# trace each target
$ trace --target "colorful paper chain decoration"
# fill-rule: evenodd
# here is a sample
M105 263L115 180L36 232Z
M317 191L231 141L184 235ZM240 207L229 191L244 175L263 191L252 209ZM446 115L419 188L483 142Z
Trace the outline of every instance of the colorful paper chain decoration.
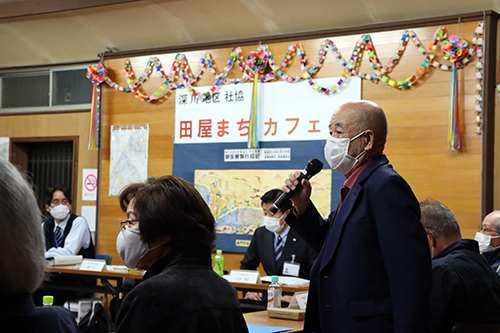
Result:
M473 39L472 43L475 47L476 51L476 68L475 72L476 78L476 96L475 103L476 125L476 134L480 135L482 132L482 121L483 99L483 92L482 94L483 86L483 29L484 23L480 22L475 30Z
M333 94L343 85L349 76L356 76L373 83L383 82L390 86L400 90L408 89L433 67L445 71L451 71L465 67L477 51L478 62L476 66L481 66L483 22L480 22L475 31L472 45L462 59L455 62L453 66L446 65L435 60L436 50L439 43L447 40L447 34L444 27L439 27L434 34L428 51L422 44L413 30L405 30L395 53L386 64L382 65L378 57L370 35L362 35L357 42L351 55L346 61L332 40L327 39L322 42L318 51L316 60L312 66L308 66L304 49L301 43L297 42L290 45L287 52L278 65L275 61L274 57L267 45L259 45L256 51L245 57L240 47L233 48L226 65L222 71L218 73L211 54L207 53L200 58L196 73L193 73L187 59L184 54L177 54L167 76L160 61L157 57L150 57L141 76L136 79L129 59L125 60L124 65L127 81L127 87L122 87L117 84L105 73L99 78L113 88L120 91L133 93L138 99L148 102L154 102L160 100L168 91L176 89L185 89L194 97L201 99L207 98L219 90L222 85L237 84L251 80L263 82L269 82L279 78L288 83L307 81L311 87L321 93ZM414 44L423 58L423 62L410 76L402 80L391 79L390 73L402 57L410 40ZM322 87L315 83L313 76L319 72L329 51L333 53L337 61L344 69L342 76L338 81L327 87ZM151 75L155 68L163 84L154 93L148 96L140 91L140 87ZM197 91L193 86L208 69L216 80L208 91L202 92ZM284 72L294 55L298 57L301 69L303 73L299 76L289 76ZM259 73L255 79L256 62L252 63L251 59L254 54L259 54L266 59L269 70L266 75L264 67L258 69ZM358 70L364 52L368 52L368 57L374 73L363 73ZM477 132L480 133L482 105L482 97L477 99L476 109L477 121ZM476 96L482 96L482 71L477 70L476 74L478 85ZM229 78L229 74L233 68L236 62L242 74L241 78Z

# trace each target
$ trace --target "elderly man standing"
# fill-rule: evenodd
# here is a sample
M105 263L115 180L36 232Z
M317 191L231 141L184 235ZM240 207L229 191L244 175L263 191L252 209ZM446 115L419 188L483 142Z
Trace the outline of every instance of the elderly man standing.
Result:
M433 332L440 333L450 333L455 323L480 324L487 324L500 323L500 280L486 260L480 255L477 242L469 239L462 239L459 226L453 213L441 202L427 200L420 203L421 211L421 221L426 230L433 259L432 264L433 284L431 302L433 317Z
M387 134L387 122L385 114L381 107L370 101L345 103L333 113L329 126L330 135L325 146L325 157L331 167L346 177L339 205L325 221L310 200L311 183L304 179L298 188L300 171L290 174L283 187L284 192L296 191L291 199L294 204L293 213L287 216L286 222L302 236L319 254L312 268L304 332L380 332L421 333L427 331L430 311L431 265L429 249L425 231L420 222L420 211L418 202L408 184L392 167L383 153Z

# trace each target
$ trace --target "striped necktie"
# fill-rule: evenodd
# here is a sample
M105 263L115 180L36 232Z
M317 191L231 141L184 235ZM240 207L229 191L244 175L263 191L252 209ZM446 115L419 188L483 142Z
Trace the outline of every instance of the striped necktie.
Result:
M55 236L56 242L57 247L62 247L62 237L61 228L58 226L57 225L55 232Z
M275 252L275 260L277 263L282 254L283 248L283 244L281 235L278 235L276 247Z

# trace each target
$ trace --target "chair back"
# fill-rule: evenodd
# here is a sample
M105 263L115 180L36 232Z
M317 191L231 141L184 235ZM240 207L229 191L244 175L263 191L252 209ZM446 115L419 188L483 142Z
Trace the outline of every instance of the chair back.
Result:
M473 324L457 323L453 328L451 332L452 333L500 333L500 324Z
M95 257L96 259L105 260L107 265L111 265L112 260L112 256L103 254L96 254Z

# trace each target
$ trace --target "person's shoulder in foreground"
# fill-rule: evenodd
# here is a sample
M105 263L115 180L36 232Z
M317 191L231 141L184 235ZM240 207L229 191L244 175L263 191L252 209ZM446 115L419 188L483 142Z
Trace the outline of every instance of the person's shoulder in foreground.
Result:
M75 319L69 311L61 307L35 307L32 295L44 282L46 264L44 256L44 243L42 231L40 225L40 213L34 193L29 185L13 165L0 159L0 223L0 254L15 253L15 255L4 255L0 257L0 300L0 317L3 327L9 328L14 332L40 332L57 333L78 332Z

